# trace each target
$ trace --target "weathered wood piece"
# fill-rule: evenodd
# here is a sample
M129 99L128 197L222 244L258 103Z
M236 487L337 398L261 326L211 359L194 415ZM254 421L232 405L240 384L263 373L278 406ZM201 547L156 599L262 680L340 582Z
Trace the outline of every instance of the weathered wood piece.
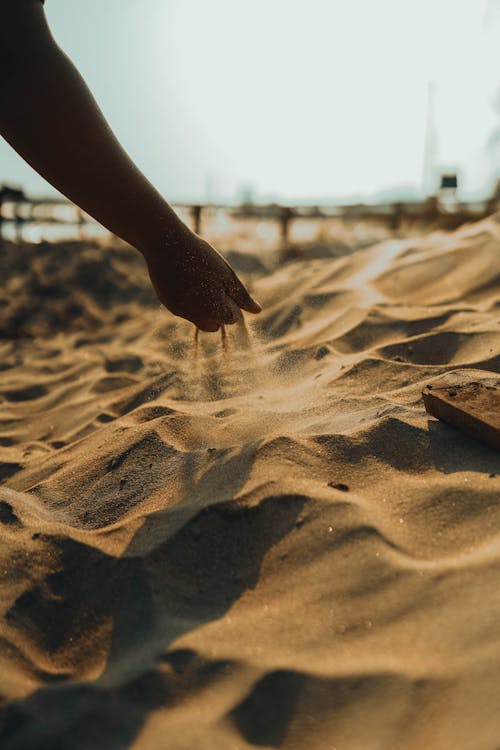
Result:
M452 373L425 387L422 393L424 404L427 412L437 418L500 451L500 378L492 373L484 373L485 378L471 379L471 373Z

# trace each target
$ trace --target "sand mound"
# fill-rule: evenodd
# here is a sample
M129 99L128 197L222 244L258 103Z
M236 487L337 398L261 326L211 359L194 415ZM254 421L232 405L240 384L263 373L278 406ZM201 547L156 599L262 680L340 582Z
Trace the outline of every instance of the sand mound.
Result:
M204 335L195 358L192 327L162 312L150 288L141 258L132 250L77 244L7 247L0 256L0 457L1 675L0 745L2 750L57 749L238 750L251 747L362 750L493 750L499 743L500 617L500 455L426 416L419 394L430 378L458 368L500 371L500 224L493 218L453 233L383 240L359 248L359 231L332 248L304 246L280 259L234 250L231 256L265 310L252 324L251 347L233 329L228 353L223 352L217 335Z

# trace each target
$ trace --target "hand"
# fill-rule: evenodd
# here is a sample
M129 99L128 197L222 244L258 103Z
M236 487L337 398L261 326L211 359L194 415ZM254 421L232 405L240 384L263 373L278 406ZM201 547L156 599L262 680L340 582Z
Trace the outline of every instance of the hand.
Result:
M261 311L261 307L250 295L229 264L209 243L187 230L180 240L165 247L155 248L144 253L152 283L161 302L175 315L185 318L204 331L217 331L222 325L236 323L238 308L256 314Z

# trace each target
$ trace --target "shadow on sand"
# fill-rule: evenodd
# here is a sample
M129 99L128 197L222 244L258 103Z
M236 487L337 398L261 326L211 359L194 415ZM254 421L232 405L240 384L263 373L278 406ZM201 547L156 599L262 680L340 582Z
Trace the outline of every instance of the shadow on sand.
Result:
M101 748L122 750L131 746L149 714L160 707L168 707L211 681L222 671L231 670L231 662L210 662L188 649L168 651L169 644L184 634L223 616L244 591L256 586L265 553L292 529L306 499L300 495L268 496L259 505L249 508L232 501L215 504L196 514L162 544L157 533L155 546L148 543L153 529L167 529L164 510L150 515L120 559L69 538L49 538L59 559L59 572L52 573L39 585L19 597L8 616L9 623L51 658L68 660L67 674L40 675L47 684L29 697L10 706L4 711L0 735L2 750L76 750ZM75 682L71 677L71 659L80 660L79 649L102 649L99 639L107 623L111 623L112 633L105 668L100 677L93 682ZM284 727L275 729L280 736Z

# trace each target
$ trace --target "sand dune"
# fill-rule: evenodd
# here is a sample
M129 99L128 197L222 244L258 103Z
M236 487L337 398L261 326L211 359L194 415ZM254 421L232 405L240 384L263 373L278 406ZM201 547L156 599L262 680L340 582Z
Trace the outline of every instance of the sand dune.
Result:
M205 334L195 357L192 327L161 311L148 283L140 256L131 250L79 244L8 246L0 253L0 525L1 686L0 741L1 750L50 749L238 750L251 747L323 750L494 750L500 748L500 455L425 415L420 392L433 377L455 370L500 371L500 220L495 217L450 233L360 241L358 228L336 243L307 244L279 259L272 251L235 244L227 253L265 309L251 324L250 346L240 330L231 330L229 352L223 352L217 336Z

